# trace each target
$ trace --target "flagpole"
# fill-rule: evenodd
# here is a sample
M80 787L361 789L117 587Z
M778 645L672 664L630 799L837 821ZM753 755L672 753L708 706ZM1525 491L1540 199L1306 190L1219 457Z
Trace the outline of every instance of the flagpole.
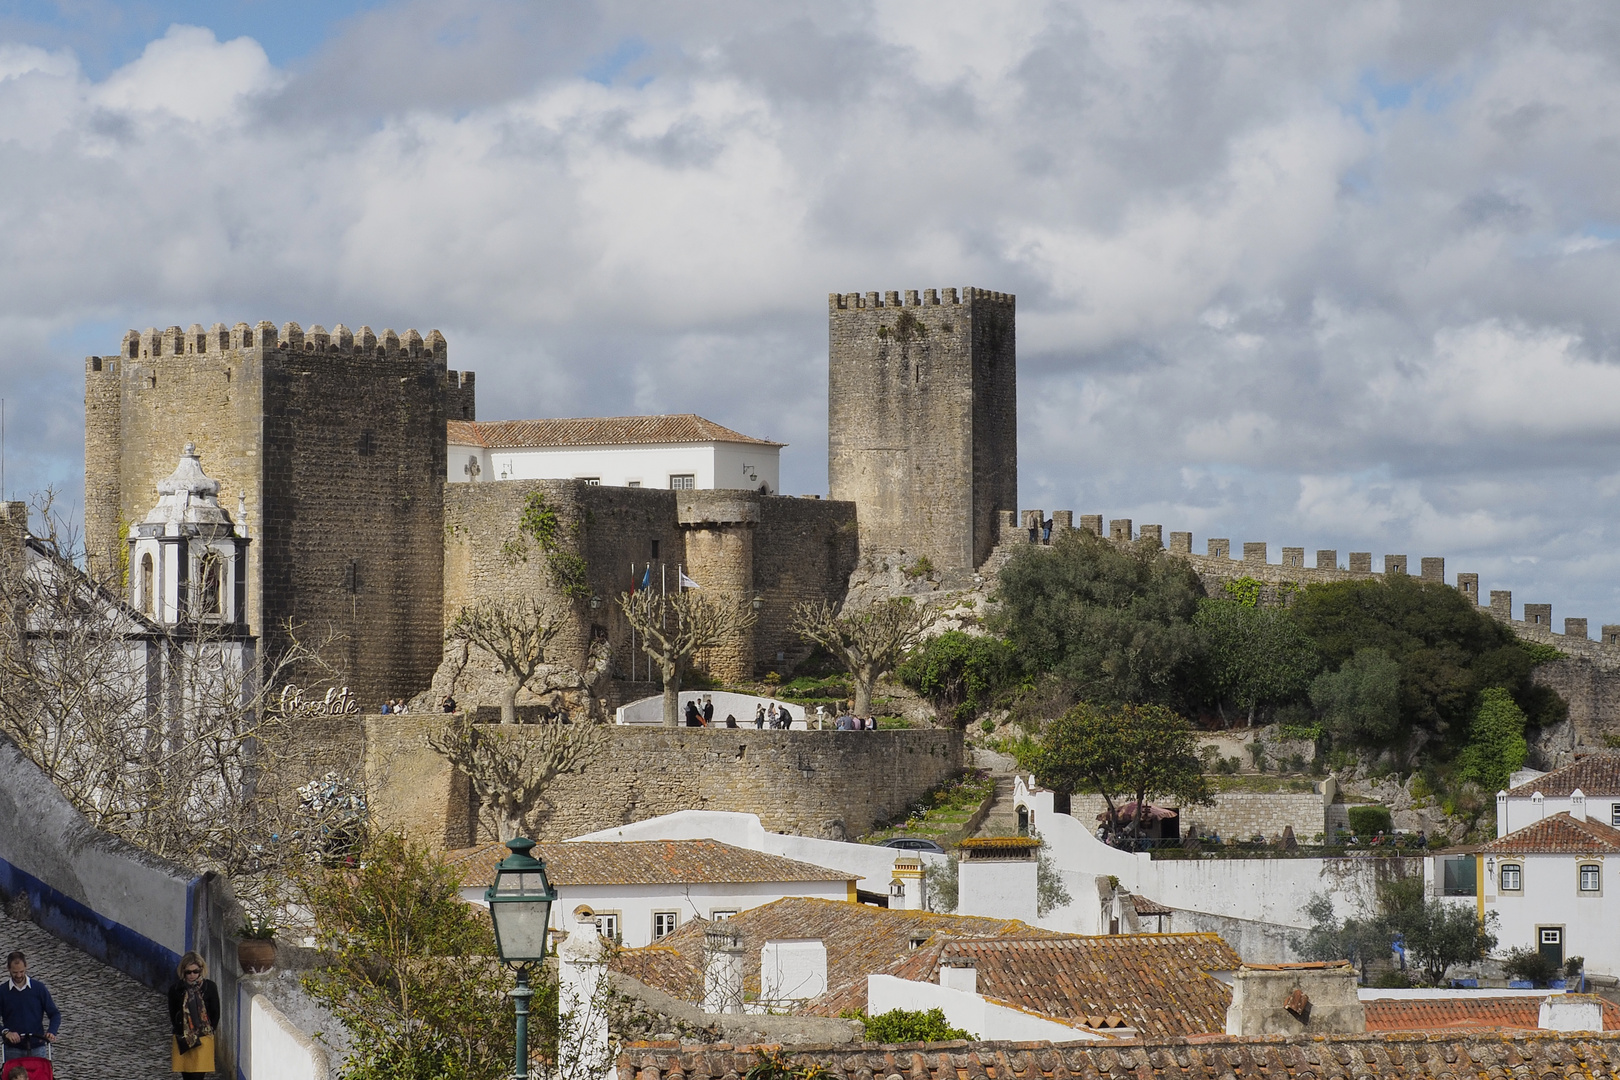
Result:
M635 633L633 621L629 621L627 617L630 628L630 648L632 665L631 676L631 682L635 682ZM634 564L633 559L630 565L631 573L631 591L633 596L635 588Z

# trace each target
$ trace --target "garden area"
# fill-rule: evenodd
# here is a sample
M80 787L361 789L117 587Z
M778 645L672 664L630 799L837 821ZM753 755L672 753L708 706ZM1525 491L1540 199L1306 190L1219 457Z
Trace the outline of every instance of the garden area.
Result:
M965 772L927 793L909 808L901 820L887 824L860 839L861 843L880 844L887 840L901 836L932 840L948 850L976 829L995 794L995 780L986 771L974 769Z

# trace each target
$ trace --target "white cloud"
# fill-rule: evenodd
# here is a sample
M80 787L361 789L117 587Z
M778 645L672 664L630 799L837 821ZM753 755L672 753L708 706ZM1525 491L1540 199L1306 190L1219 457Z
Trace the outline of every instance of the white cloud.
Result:
M273 69L261 45L245 36L221 44L207 28L178 25L171 26L164 37L150 43L139 58L115 72L96 88L91 100L107 108L134 113L166 113L181 120L201 124L215 124L241 115L242 99L266 93L281 83L281 75Z

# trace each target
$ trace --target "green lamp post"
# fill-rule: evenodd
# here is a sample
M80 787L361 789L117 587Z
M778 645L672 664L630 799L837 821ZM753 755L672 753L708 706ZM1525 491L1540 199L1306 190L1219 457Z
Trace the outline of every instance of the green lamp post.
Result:
M528 1080L527 1024L530 998L534 995L529 983L529 965L543 961L547 951L550 909L558 896L546 877L544 862L528 854L536 846L534 841L520 837L505 842L511 854L497 865L495 879L486 892L500 960L516 968L517 985L509 995L513 998L516 1017L516 1061L515 1080Z

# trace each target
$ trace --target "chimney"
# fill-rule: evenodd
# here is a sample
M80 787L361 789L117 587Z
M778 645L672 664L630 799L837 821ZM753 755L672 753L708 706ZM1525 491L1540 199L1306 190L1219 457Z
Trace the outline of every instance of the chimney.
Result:
M910 910L923 910L925 906L925 886L924 870L920 856L902 855L895 860L890 888L890 908Z
M1565 1032L1595 1032L1604 1030L1601 1002L1596 996L1580 994L1554 994L1543 999L1539 1012L1538 1029Z
M1037 857L1041 841L1028 837L967 838L959 843L960 855L957 914L1021 920L1033 924L1037 918Z
M1570 798L1570 813L1572 818L1579 821L1587 820L1586 805L1586 796L1580 788L1575 788L1572 792Z
M723 924L705 931L704 951L705 991L703 1006L704 1012L721 1013L741 1013L743 1009L744 968L740 935L723 928Z
M1227 1013L1225 1034L1237 1036L1364 1033L1366 1029L1365 1013L1357 993L1355 969L1347 960L1296 964L1242 966L1233 978L1232 1001Z
M977 994L976 963L972 957L954 956L942 958L939 973L939 985L944 988Z
M761 1000L768 1007L777 1003L806 1000L821 996L827 990L827 956L824 944L820 939L792 939L766 942L761 951Z

